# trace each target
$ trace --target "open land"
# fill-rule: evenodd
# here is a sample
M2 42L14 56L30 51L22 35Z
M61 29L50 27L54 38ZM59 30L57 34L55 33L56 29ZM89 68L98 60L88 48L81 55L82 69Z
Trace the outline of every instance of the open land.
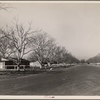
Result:
M96 67L94 64L94 66L89 64L80 64L82 65L78 65L68 68L62 68L58 69L37 74L22 75L19 75L20 77L7 78L3 79L0 80L0 95L77 95L75 96L80 95L82 96L87 95L100 95L100 67Z

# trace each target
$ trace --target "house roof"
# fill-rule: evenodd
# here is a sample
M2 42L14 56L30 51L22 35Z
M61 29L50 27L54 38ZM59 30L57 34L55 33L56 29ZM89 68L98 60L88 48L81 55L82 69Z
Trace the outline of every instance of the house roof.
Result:
M6 58L1 58L0 62L10 61L14 61L13 60L5 59ZM30 61L25 59L21 59L21 61L24 61L27 62L25 61L30 62ZM15 59L17 58L12 58Z
M0 62L10 61L8 59L1 58Z

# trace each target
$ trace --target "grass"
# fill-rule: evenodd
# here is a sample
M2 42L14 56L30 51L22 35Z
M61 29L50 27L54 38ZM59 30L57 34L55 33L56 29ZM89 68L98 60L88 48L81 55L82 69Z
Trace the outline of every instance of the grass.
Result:
M61 73L63 71L64 71L65 68L68 68L73 66L74 65L70 65L68 66L56 67L56 66L52 68L54 69L51 70L49 69L53 67L48 67L45 72L45 69L43 68L40 70L35 71L33 70L20 71L12 70L6 70L2 71L4 70L0 71L0 80L5 79L15 78L25 76L36 74L40 74L44 73L44 72L48 74Z

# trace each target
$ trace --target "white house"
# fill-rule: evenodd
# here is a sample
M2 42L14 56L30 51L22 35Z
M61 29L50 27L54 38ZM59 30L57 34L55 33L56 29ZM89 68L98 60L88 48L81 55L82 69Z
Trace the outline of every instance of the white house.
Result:
M1 58L0 63L0 70L8 70L8 69L12 70L13 68L13 70L17 70L17 65L13 60L9 60L7 59ZM26 68L30 68L29 63L30 65L30 61L23 59L21 59L21 69Z
M2 58L1 57L0 66L0 70L4 70L5 68L5 62L9 60Z
M30 62L30 67L36 68L36 67L41 69L42 68L41 64L37 61L35 62Z

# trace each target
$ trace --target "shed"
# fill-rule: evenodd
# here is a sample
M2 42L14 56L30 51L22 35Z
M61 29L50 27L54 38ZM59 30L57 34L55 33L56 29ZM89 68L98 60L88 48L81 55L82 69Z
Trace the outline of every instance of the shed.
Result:
M12 60L10 60L2 58L0 62L0 69L4 70L5 69L17 69L17 64ZM25 59L21 59L21 65L20 65L22 69L24 68L31 67L29 65L30 63L31 62Z

